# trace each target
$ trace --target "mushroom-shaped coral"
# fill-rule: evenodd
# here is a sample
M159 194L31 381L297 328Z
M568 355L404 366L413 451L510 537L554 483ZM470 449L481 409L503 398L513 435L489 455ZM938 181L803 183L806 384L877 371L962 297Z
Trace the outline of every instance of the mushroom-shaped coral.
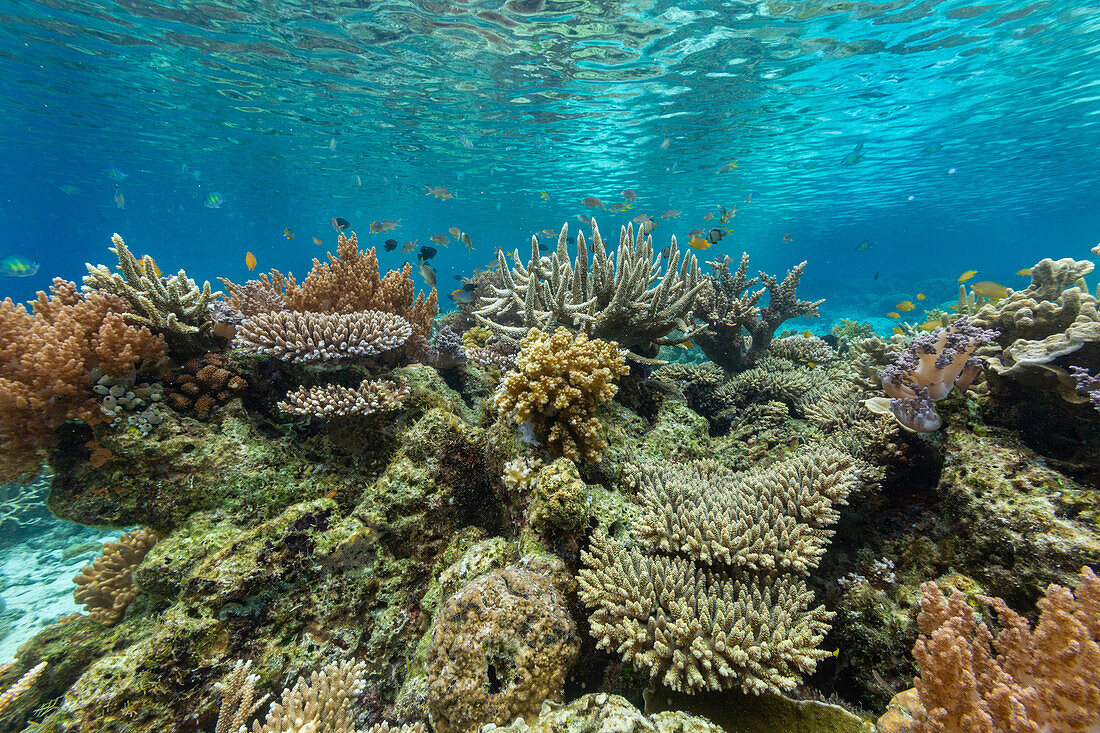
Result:
M896 356L894 362L879 373L885 393L891 397L890 411L902 426L917 432L933 432L939 429L941 422L935 410L935 402L943 399L956 386L965 391L982 369L982 362L973 356L974 349L993 340L998 332L971 325L964 316L948 327L937 327L933 332L920 335L913 339L907 352Z
M512 566L476 579L450 598L440 611L433 629L427 667L429 682L428 706L433 727L439 733L460 733L476 730L488 722L503 725L521 716L532 722L538 715L544 700L560 700L565 677L580 651L578 635L564 598L547 576Z

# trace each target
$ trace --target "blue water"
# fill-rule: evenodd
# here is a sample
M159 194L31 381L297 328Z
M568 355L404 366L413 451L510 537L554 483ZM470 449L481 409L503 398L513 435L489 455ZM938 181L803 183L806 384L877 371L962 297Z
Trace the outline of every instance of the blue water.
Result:
M739 207L731 235L702 256L752 254L752 266L775 272L809 259L800 295L827 299L823 316L879 316L919 290L933 303L955 298L955 279L965 268L1012 287L1026 282L1013 273L1044 256L1084 258L1100 237L1100 70L1100 4L1067 2L699 2L695 3L526 0L439 3L420 0L397 2L9 2L0 3L0 257L18 253L42 262L35 277L0 280L0 295L25 301L56 276L79 280L86 262L113 263L108 238L117 230L136 252L153 254L165 272L184 267L193 278L246 280L245 252L254 252L261 272L273 267L304 276L312 258L336 247L332 217L347 218L366 244L427 238L455 226L471 235L474 253L453 242L434 259L443 305L456 276L491 261L496 246L528 252L530 233L594 213L579 202L589 195L613 204L628 187L640 197L629 213L594 212L605 236L639 212L658 218L657 246L700 226L717 203ZM370 221L401 219L397 232L369 235ZM425 186L447 186L455 197L443 202L425 194ZM384 267L396 267L413 256L379 252ZM203 205L214 191L225 198L220 209ZM841 162L862 143L862 157L850 166ZM668 208L682 211L680 219L658 219ZM105 175L112 167L128 175L119 182ZM869 238L877 243L862 253L854 245Z

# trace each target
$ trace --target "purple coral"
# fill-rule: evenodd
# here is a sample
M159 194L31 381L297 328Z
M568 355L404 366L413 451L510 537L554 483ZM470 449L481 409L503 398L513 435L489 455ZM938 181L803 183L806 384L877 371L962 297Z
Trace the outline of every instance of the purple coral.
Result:
M441 370L452 368L465 361L467 357L466 351L463 346L461 338L450 326L445 326L435 335L428 353L428 359L432 365Z
M940 428L940 420L934 409L935 402L943 399L955 387L966 390L983 366L982 361L972 355L976 348L993 340L999 332L972 325L964 315L946 328L938 327L932 332L919 335L912 340L907 351L895 357L894 363L879 372L885 392L892 398L891 411L902 425L918 432L931 432Z
M1083 396L1088 398L1091 404L1100 412L1100 375L1093 376L1086 368L1078 366L1070 366L1069 369L1075 378L1077 386L1077 392Z

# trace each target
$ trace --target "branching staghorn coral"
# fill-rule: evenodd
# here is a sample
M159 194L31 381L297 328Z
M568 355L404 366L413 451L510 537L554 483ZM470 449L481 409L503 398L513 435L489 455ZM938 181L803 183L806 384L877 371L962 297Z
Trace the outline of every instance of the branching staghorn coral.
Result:
M933 332L920 335L911 341L908 351L895 357L895 362L880 372L884 390L891 398L889 410L903 427L916 432L934 432L940 428L940 419L935 410L935 402L943 399L955 386L964 391L979 373L983 365L981 360L972 355L978 347L993 340L998 332L984 329L969 323L964 315L947 328L937 327ZM876 409L873 402L868 407Z
M773 340L768 348L769 355L785 359L792 362L822 364L833 360L835 356L833 349L823 340L814 336L795 335Z
M48 295L40 291L31 311L6 299L0 303L0 482L37 474L42 465L43 449L53 441L54 431L70 418L95 422L102 418L90 376L95 369L117 377L127 376L141 362L155 362L165 355L165 341L144 328L127 323L128 308L121 298L104 292L79 293L73 283L55 279Z
M128 322L151 330L164 336L172 350L186 353L202 349L213 328L211 305L222 293L211 291L209 283L205 281L201 289L181 268L177 275L166 278L157 277L157 267L151 256L145 255L140 262L126 246L119 234L112 235L112 251L118 256L118 273L112 273L107 266L86 264L89 275L84 277L85 291L102 290L121 297L130 305L130 311L125 315Z
M366 379L355 389L333 384L309 388L302 387L287 394L285 401L278 403L278 407L285 412L324 420L336 417L363 416L396 409L404 401L409 389L403 384L399 386L393 382Z
M0 694L0 715L21 695L32 687L36 680L49 664L44 660L26 672L15 682ZM16 664L14 660L0 665L0 677Z
M710 359L728 371L735 372L749 368L767 354L776 329L785 321L799 316L818 317L817 309L825 300L813 302L798 300L796 290L806 264L805 260L788 272L782 283L761 271L757 278L746 279L749 256L743 252L737 272L730 275L728 255L723 261L711 262L714 274L706 279L708 286L701 291L695 303L693 316L706 324L706 329L698 333L695 340ZM766 291L769 295L768 305L761 307L758 303ZM755 291L749 289L761 282L765 286ZM742 328L749 336L743 335Z
M956 590L948 600L935 583L924 583L919 620L921 635L912 651L922 673L914 681L921 702L913 711L913 733L991 733L1002 731L1085 731L1100 720L1100 582L1092 569L1084 567L1074 592L1052 583L1039 603L1041 613L1034 629L999 598L977 597L996 611L1002 631L995 637L986 624L976 619L964 596Z
M567 241L568 224L562 226L556 251L547 256L540 255L537 237L532 237L531 256L526 266L521 264L518 249L514 253L515 267L509 268L503 251L498 252L498 271L503 285L493 287L494 297L483 299L475 315L481 323L508 337L519 338L532 327L547 331L559 325L597 339L614 340L625 348L681 343L691 338L699 328L691 323L689 314L696 295L704 285L695 256L687 252L682 261L674 236L669 249L667 268L662 268L662 253L654 253L651 235L635 237L632 224L621 229L618 249L608 255L594 219L590 243L581 231L577 237L577 258L570 260ZM505 318L518 315L523 326L505 325ZM678 336L668 336L674 329L683 332Z
M552 335L533 328L523 339L515 370L506 374L494 397L495 409L511 414L520 426L529 425L535 436L553 456L596 462L606 443L601 434L601 426L596 414L597 406L612 399L617 392L616 379L629 371L617 343L588 338L583 334L574 335L560 326Z
M263 354L284 360L301 363L344 360L374 356L403 345L412 333L411 325L403 317L383 311L365 311L341 314L289 311L258 314L238 326L234 346L248 352Z
M648 670L649 676L676 690L691 692L739 687L745 692L790 691L828 654L816 648L826 634L831 616L822 606L810 608L813 596L799 576L817 565L838 515L833 506L844 503L863 470L862 464L836 449L821 445L768 468L737 475L709 463L647 467L640 478L643 515L636 528L638 543L625 543L598 535L583 556L586 566L578 575L580 597L592 611L591 627L600 647L618 650L631 665Z
M293 687L284 690L279 702L273 703L262 725L259 721L253 722L251 733L301 733L308 730L317 733L355 733L351 703L365 688L365 662L332 662L319 672L314 671L309 678L300 677Z
M78 586L74 592L76 602L83 605L91 618L108 626L115 624L121 618L129 604L137 594L137 588L133 585L132 573L152 547L160 540L160 535L150 529L142 529L121 536L117 542L108 542L104 546L102 555L72 579Z

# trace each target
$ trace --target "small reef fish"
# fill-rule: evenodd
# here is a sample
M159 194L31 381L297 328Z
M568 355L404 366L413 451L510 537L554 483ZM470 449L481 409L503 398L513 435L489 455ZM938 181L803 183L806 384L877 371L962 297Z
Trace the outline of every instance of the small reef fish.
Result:
M706 212L703 217L704 220L708 220L714 218L715 215L714 212Z
M972 284L972 291L984 298L995 300L1004 299L1008 294L1008 289L1004 286L992 281L983 281Z
M292 229L288 228L284 228L283 237L289 240L293 240L295 238L295 234Z
M150 257L151 267L154 275L159 278L162 274L160 268L153 259L154 258ZM143 260L138 262L137 265L144 273L145 271L144 257Z
M245 257L246 268L250 271L254 270L257 265L257 260L255 256L251 251L247 251Z
M750 192L747 196L744 202L746 204L752 203L751 202L752 198L754 194L753 192Z
M713 244L719 242L725 236L725 232L718 228L711 228L706 235L706 239Z
M473 248L471 239L467 233L463 232L460 238L461 243L465 246L467 251L472 252L476 248Z
M577 214L576 217L579 222L586 225L590 225L592 221L590 217L584 214Z
M332 227L339 231L346 231L350 226L350 222L342 218L336 217L331 220Z
M624 211L629 210L633 207L633 203L629 202L623 202L610 205L606 207L608 211L615 212L620 212Z
M854 150L843 158L840 165L847 166L855 165L860 162L864 156L863 149L863 144L862 142L856 145Z
M451 236L457 240L461 234L461 230L457 227L450 227L448 230Z
M40 266L40 262L18 255L10 255L0 259L0 277L12 277L12 278L32 276L38 272Z
M793 242L793 238L792 235L788 234L784 234L782 240L785 243L789 243Z
M1032 274L1031 268L1024 268L1015 273L1020 276L1030 277Z
M425 185L427 191L426 195L433 196L441 200L447 200L453 198L453 194L445 187L441 186L437 186L433 187Z
M876 271L873 276L873 280L877 281L879 279L880 273L879 271Z
M732 172L737 166L737 161L733 160L721 166L717 171L718 174L722 174Z
M942 145L937 143L933 143L926 146L922 149L924 153L929 154L933 154L942 151Z
M738 210L740 210L736 208L730 209L723 209L723 210L719 219L719 223L724 224L729 222L729 220L735 217Z
M438 251L433 247L427 246L421 246L419 254L417 258L423 261L429 260L435 257Z
M422 262L418 264L421 275L426 283L431 287L435 287L436 283L436 274L434 270L425 263Z
M930 320L918 326L921 330L932 331L936 328L942 326L941 321L937 320Z
M713 243L707 239L699 237L691 237L688 243L689 247L699 250L707 250Z
M397 240L391 238L384 241L384 248L387 252L395 250L399 243Z
M449 240L446 234L438 233L430 236L429 240L435 244L441 246L446 246Z
M213 192L204 197L204 206L211 209L220 209L224 202L224 197L219 192Z
M413 240L407 241L403 244L402 248L402 252L407 253L411 252L417 248L418 238Z
M457 288L447 295L458 304L471 304L474 302L474 298L472 294L462 288Z
M921 293L917 293L915 297L919 300L923 300L926 298L925 294Z
M893 327L892 332L896 335L904 335L904 331L905 330L900 327L897 326Z
M540 237L545 238L551 238L555 236L555 231L548 229L544 229L537 233Z
M314 236L313 235L312 240L315 245L322 245L322 240L318 237Z
M458 142L465 148L469 149L474 147L473 141L469 137L466 133L458 133L457 138Z
M899 311L907 312L913 310L916 306L911 301L905 300L895 305Z
M125 197L121 191L116 190L114 195L114 199L117 208L121 209L125 209Z
M536 246L538 246L538 250L541 252L545 252L549 251L549 247L548 247L541 243L540 243Z
M362 181L360 176L356 175L355 179L357 187L361 187L362 185Z
M976 275L978 271L974 270L969 270L960 275L957 281L958 283L962 283L972 278Z
M328 147L329 147L330 151L334 151L336 148L337 143L335 138L334 137L330 138L330 139Z
M672 138L666 137L661 142L659 146L661 150L667 150L670 145L671 139Z
M901 317L900 313L894 312L890 312L886 314L889 318L896 319L900 319Z
M677 347L684 350L689 350L695 347L694 341L688 340L676 344Z
M104 171L106 176L111 179L116 181L120 181L125 180L128 176L128 174L124 173L120 170L116 168L111 168Z
M395 221L391 220L375 221L370 224L370 233L374 234L393 230L401 226L401 218Z
M78 187L74 185L70 184L65 184L58 186L59 190L60 190L68 195L75 195L81 193Z
M691 237L701 236L703 234L703 230L699 227L688 232L688 236Z
M548 201L549 199L549 195L547 191L540 191L539 193L539 197L541 200Z
M604 208L604 203L598 198L593 196L589 196L582 199L581 203L585 206L591 208Z
M626 189L621 192L623 199L634 202L637 198L637 194L631 189Z
M661 214L661 218L668 220L675 218L680 218L681 214L681 211L674 209L670 208Z
M858 243L855 248L855 252L863 252L868 250L872 247L877 243L873 240L867 239L869 240L864 240Z
M811 330L805 330L802 335L807 338L813 337L815 335L813 331Z

